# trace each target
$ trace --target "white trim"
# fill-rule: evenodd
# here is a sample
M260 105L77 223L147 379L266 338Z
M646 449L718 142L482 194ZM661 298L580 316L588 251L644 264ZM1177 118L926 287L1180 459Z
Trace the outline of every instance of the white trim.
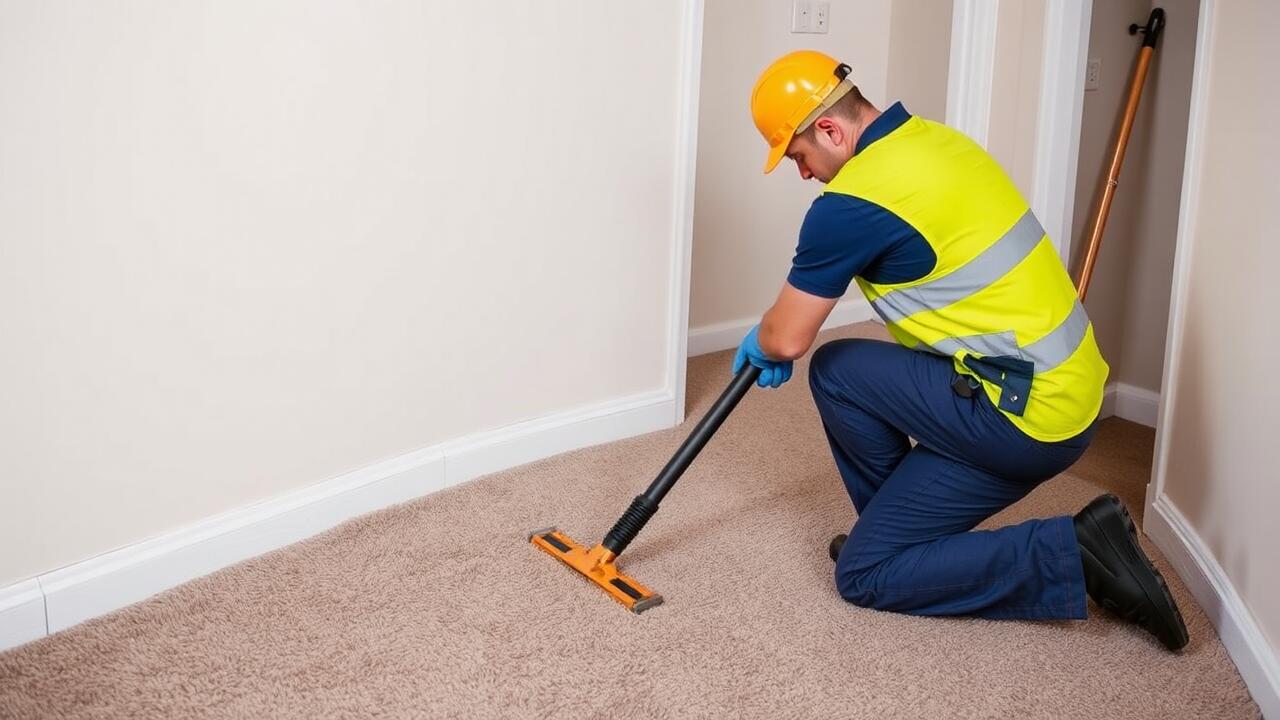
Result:
M1185 326L1186 295L1189 288L1190 259L1193 252L1195 226L1197 221L1204 152L1204 135L1208 117L1209 78L1213 41L1213 22L1216 0L1201 0L1199 13L1188 126L1175 245L1175 254L1163 370L1163 401L1158 411L1151 497L1163 494L1163 481L1167 471L1170 422L1176 407L1177 378L1180 371L1180 349L1183 342Z
M664 392L652 392L529 421L488 432L477 434L439 446L444 458L444 485L453 486L481 476L565 452L669 428L674 411L674 398Z
M704 0L688 0L685 6L685 28L682 45L679 109L677 115L677 144L672 260L669 295L671 311L668 322L669 352L665 386L674 400L672 408L672 425L678 425L684 420L687 346L689 330L690 295L697 156L698 117L700 93Z
M1103 418L1114 416L1150 427L1155 428L1161 394L1150 390L1120 382L1107 384L1104 393L1104 400L1099 416Z
M1031 199L1032 208L1058 249L1064 263L1069 266L1084 90L1092 8L1092 0L1048 0L1043 27L1044 44Z
M204 520L193 525L49 572L0 590L0 649L9 648L123 607L235 563L310 537L354 517L425 495L478 476L567 451L670 427L675 399L662 391L603 403L478 434L403 455L288 494Z
M997 30L998 0L954 0L948 82L946 124L966 134L982 146L986 147L989 128Z
M688 356L692 357L719 351L736 348L746 333L758 322L760 318L744 318L690 329L688 343ZM837 304L822 326L823 329L878 319L868 302L860 297L843 301Z
M47 625L44 596L37 579L33 578L15 584L0 590L0 650L20 645L47 635Z
M1210 549L1168 497L1164 495L1157 497L1144 516L1143 530L1163 552L1207 615L1264 717L1280 718L1280 662L1259 625Z
M233 564L314 535L359 515L444 488L444 456L432 448L396 458L272 499L206 519L191 526L112 551L39 576L46 598L50 634L144 599L159 592Z

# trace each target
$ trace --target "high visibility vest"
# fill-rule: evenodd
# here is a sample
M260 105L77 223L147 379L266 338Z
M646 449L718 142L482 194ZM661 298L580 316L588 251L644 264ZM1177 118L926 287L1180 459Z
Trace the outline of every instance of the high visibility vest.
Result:
M1108 368L1096 344L1092 326L1057 251L1011 180L989 154L966 136L943 125L912 116L898 128L857 152L823 191L858 197L892 211L919 232L937 255L936 267L925 277L905 283L879 284L857 278L858 285L897 341L906 346L952 357L958 373L975 378L992 402L1024 433L1046 443L1069 438L1086 429L1099 413Z

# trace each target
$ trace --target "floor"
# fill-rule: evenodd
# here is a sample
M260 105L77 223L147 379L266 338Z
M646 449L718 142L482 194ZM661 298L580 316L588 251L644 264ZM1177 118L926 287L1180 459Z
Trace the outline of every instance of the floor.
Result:
M1097 613L1087 621L1066 623L998 622L964 618L924 619L865 610L842 602L833 587L826 542L855 519L823 441L800 361L795 380L779 390L750 392L622 559L624 570L663 594L667 604L637 617L524 541L528 530L555 524L582 542L594 542L654 475L729 379L729 352L691 360L687 403L691 420L680 428L550 458L357 519L319 536L238 565L0 656L0 718L345 717L618 717L855 718L984 717L1055 718L1255 718L1259 713L1202 610L1157 554L1190 627L1192 642L1180 655L1169 654L1142 632ZM1152 431L1114 418L1104 423L1090 452L1073 468L991 521L991 525L1074 511L1102 491L1116 492L1139 514L1152 450ZM882 336L880 327L862 323L825 336Z

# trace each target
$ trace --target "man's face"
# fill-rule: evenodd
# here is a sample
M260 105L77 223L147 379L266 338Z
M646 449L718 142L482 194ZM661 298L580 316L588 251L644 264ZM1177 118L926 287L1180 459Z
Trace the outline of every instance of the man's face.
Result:
M840 118L823 117L814 123L813 131L793 138L788 147L786 155L794 161L801 176L805 180L816 179L825 184L831 181L853 154L850 129L844 126L848 124Z

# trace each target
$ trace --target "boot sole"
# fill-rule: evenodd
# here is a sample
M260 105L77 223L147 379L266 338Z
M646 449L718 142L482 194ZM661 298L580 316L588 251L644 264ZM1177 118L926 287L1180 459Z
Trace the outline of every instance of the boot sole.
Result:
M1137 581L1148 601L1166 624L1172 626L1177 632L1176 644L1172 645L1164 643L1170 650L1179 650L1189 643L1189 635L1183 618L1164 578L1140 546L1136 525L1127 508L1118 499L1112 496L1128 531L1129 548L1111 547L1121 557L1130 556L1139 559L1150 573L1146 576L1133 572L1133 568L1125 568ZM1099 530L1099 535L1110 540L1107 534L1102 531L1102 525L1094 513L1090 512L1087 519Z

